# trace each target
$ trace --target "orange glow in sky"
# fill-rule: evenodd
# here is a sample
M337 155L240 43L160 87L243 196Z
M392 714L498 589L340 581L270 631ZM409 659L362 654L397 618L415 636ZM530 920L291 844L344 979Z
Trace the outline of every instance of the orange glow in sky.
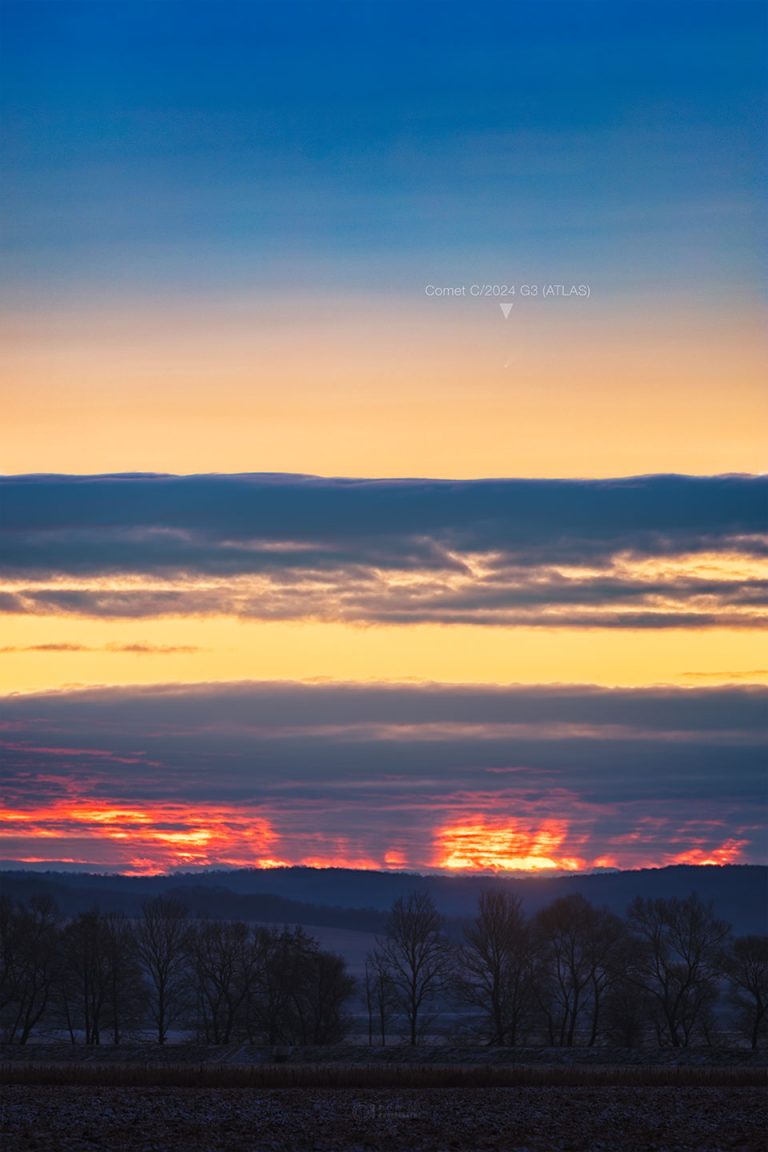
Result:
M720 847L713 849L706 847L697 847L674 855L665 860L665 864L708 865L723 865L739 863L744 849L749 841L731 838L725 841Z
M237 805L207 805L203 808L164 803L133 807L64 801L29 810L0 809L0 851L5 841L22 835L39 846L39 841L59 841L67 854L63 856L54 852L49 858L74 862L93 859L95 853L105 857L105 867L130 873L159 872L175 868L205 866L215 862L239 866L269 867L286 863L273 857L271 849L276 839L270 821ZM38 855L25 857L23 862L39 861ZM82 855L74 855L73 848Z
M701 473L758 470L764 464L765 348L758 309L747 299L734 311L712 306L700 314L680 299L660 312L643 299L614 307L605 299L562 311L518 305L506 324L495 302L455 305L426 300L418 289L405 302L371 294L324 299L274 296L220 300L128 298L106 304L90 297L49 311L13 312L5 319L0 370L8 382L3 415L6 437L3 468L6 472L203 471L292 471L349 476L601 476L670 471Z
M748 840L731 838L717 844L714 824L710 843L684 825L673 834L677 844L687 841L692 847L672 854L662 849L664 830L660 842L648 831L651 821L643 817L639 830L612 839L619 851L607 855L590 848L588 828L576 829L570 819L556 816L516 818L477 814L456 820L441 804L425 814L427 822L436 821L431 858L422 847L429 840L416 831L410 844L401 837L399 846L365 851L359 839L297 828L280 832L278 819L258 808L234 804L189 804L156 802L134 805L79 799L66 799L32 808L0 807L0 857L24 863L63 862L93 870L145 874L206 867L245 867L268 868L295 865L373 870L522 872L577 871L595 868L655 867L672 864L725 864L741 862Z
M516 819L508 819L498 823L492 822L483 817L473 817L464 822L440 828L436 836L436 856L435 863L438 867L455 870L488 870L511 871L580 870L586 866L583 858L561 854L560 847L567 840L569 824L565 819L547 819L532 827Z

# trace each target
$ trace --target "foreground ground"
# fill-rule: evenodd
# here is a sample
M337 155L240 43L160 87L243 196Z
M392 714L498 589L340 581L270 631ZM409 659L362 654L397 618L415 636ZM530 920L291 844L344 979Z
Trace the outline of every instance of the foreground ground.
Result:
M0 1152L74 1152L117 1149L124 1152L501 1152L763 1152L767 1145L765 1120L766 1052L738 1049L661 1051L477 1049L357 1049L349 1047L284 1050L276 1063L276 1051L239 1045L221 1048L144 1046L92 1049L76 1046L37 1045L0 1049Z
M5 1152L76 1152L115 1148L127 1152L460 1152L577 1152L726 1152L764 1152L766 1145L765 1092L755 1087L523 1087L480 1089L315 1089L116 1087L55 1086L10 1084L0 1088L0 1148Z

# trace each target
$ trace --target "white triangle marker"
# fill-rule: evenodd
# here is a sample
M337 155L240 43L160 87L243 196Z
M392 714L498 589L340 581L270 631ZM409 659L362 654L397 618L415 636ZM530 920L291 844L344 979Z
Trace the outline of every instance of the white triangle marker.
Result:
M500 302L500 307L505 319L508 319L513 303L509 302Z

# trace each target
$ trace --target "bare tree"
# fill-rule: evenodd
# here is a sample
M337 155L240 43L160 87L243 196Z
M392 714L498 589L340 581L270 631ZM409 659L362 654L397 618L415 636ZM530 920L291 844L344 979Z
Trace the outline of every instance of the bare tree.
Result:
M11 1022L15 1017L15 1003L18 997L19 965L19 912L10 897L3 893L0 896L0 1026L10 1029Z
M301 928L290 929L286 926L282 929L259 927L254 932L254 943L257 959L256 977L248 997L247 1010L247 1023L249 1035L253 1041L259 1035L270 1045L294 1044L298 1029L295 998L295 991L301 980L300 963L305 941L309 939Z
M538 958L538 967L536 980L537 994L547 1025L550 1043L570 1047L574 1045L577 1026L589 1003L589 992L593 969L592 947L594 910L585 898L577 893L556 900L537 915L535 923Z
M631 957L631 944L626 926L623 920L606 908L591 909L585 922L588 935L587 952L589 965L590 1031L587 1043L591 1047L596 1043L601 1022L601 1015L607 995L612 987L621 980Z
M721 969L727 980L730 988L730 998L737 1010L739 1023L746 1031L753 1049L757 1048L760 1036L768 1031L768 935L750 935L735 939L721 957Z
M107 913L104 917L104 934L108 963L108 976L106 996L106 1023L112 1034L112 1043L120 1045L125 1028L137 1026L146 1008L147 1000L146 986L143 981L135 934L130 921L122 913Z
M57 989L63 1001L71 1039L75 1040L75 1028L81 1025L86 1045L98 1045L101 1041L101 1029L110 980L109 964L110 960L105 922L98 908L95 907L74 917L64 928L61 939L61 978L57 983Z
M367 954L365 962L364 991L368 1016L369 1045L373 1045L374 1022L376 1022L381 1045L385 1046L392 1014L397 1005L396 989L385 956L378 950L374 949Z
M293 993L298 1025L298 1038L299 1043L320 1045L336 1043L342 1039L349 1026L344 1011L346 1003L354 992L356 981L346 970L346 963L341 956L320 949L316 941L311 939L309 946L305 946L299 964L300 980Z
M9 1041L25 1044L48 1007L53 983L58 929L58 910L53 900L46 896L35 896L30 899L28 906L21 905L16 911L12 947L12 984L14 991L8 1034Z
M532 973L530 928L524 917L519 897L500 891L491 890L480 893L477 918L464 930L465 941L458 954L457 992L461 1000L482 1009L486 1014L490 1027L490 1044L513 1045L519 1042L520 1033L530 1002Z
M638 897L629 905L628 916L635 940L628 976L648 995L655 1008L654 1021L659 1043L677 1047L687 1047L695 1033L706 1021L708 1012L717 995L718 964L722 945L729 933L729 924L715 917L712 901L705 905L694 893L686 899L670 898L647 899Z
M229 1043L252 984L256 977L256 949L247 925L239 921L204 920L196 925L190 934L190 948L198 1009L207 1042L218 1044Z
M178 1017L184 1005L187 977L187 965L189 949L189 932L186 907L174 898L160 896L144 902L142 909L142 915L135 932L138 956L148 981L150 1011L157 1030L157 1040L160 1045L165 1043L170 1024Z
M623 974L619 974L606 990L602 1012L602 1033L611 1045L630 1049L642 1047L648 1023L653 1013L649 995Z
M443 921L427 892L417 892L395 902L390 913L384 938L377 940L377 949L384 957L395 989L398 1003L408 1022L410 1044L415 1046L425 1023L424 1011L445 987L452 960L452 950L442 931Z
M252 935L256 965L254 978L250 986L244 1013L245 1024L252 1042L259 1036L273 1045L334 1043L342 1039L348 1028L345 1006L354 989L355 981L348 973L343 957L320 949L319 943L299 926L281 929L258 927Z

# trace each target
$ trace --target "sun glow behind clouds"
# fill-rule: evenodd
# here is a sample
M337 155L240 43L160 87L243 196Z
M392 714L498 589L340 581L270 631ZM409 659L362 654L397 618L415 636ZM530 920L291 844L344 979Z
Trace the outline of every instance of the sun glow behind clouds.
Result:
M648 820L627 836L613 838L619 854L583 854L591 839L587 830L576 831L565 817L495 818L482 814L438 824L432 835L434 850L431 858L420 849L421 837L400 848L383 849L380 853L366 853L352 837L316 834L281 833L272 817L254 806L176 804L156 801L141 806L82 799L64 799L34 808L0 808L0 857L27 864L68 863L98 870L118 870L127 874L150 874L195 867L245 867L268 868L294 865L379 870L546 872L570 872L609 867L652 867L667 864L724 864L741 862L748 840L728 838L718 846L713 839L721 828L712 826L710 837L702 837L700 827L680 828L671 840L691 846L676 852L663 852L647 830ZM625 849L643 844L641 858ZM448 814L435 805L435 821Z
M743 850L747 844L746 839L727 839L723 844L716 848L701 846L674 855L667 862L673 864L702 865L723 865L739 863L743 854Z
M233 805L207 805L203 808L169 803L130 806L63 800L32 809L0 808L0 846L22 835L39 846L39 841L57 841L66 855L53 854L47 858L72 862L103 861L104 867L117 868L127 873L153 873L186 866L204 866L217 863L239 866L271 867L287 863L271 855L275 837L270 821L256 811ZM22 862L40 862L42 857L23 856Z
M761 593L768 579L768 561L760 554L765 540L757 536L741 537L745 555L727 550L646 557L627 554L604 557L592 566L557 563L521 563L519 556L438 547L415 568L409 556L398 564L393 554L383 566L378 558L350 562L325 558L326 544L262 540L212 541L201 533L194 543L210 564L223 563L224 574L191 571L182 558L170 554L163 572L26 573L0 577L0 593L9 616L152 621L169 617L226 617L251 621L401 624L437 624L528 627L666 627L679 625L764 628L768 619ZM83 543L87 550L107 549L110 534L101 527ZM136 561L147 544L158 532L148 529L136 533ZM231 571L222 560L229 552L234 558Z
M561 818L544 819L538 823L507 818L495 820L479 815L441 827L435 837L434 867L454 871L494 871L517 872L579 871L603 868L638 867L655 867L674 864L719 865L739 863L749 841L730 837L717 846L707 839L695 836L692 829L681 828L675 838L695 845L683 851L654 854L649 842L649 855L644 859L623 860L615 854L601 855L592 858L569 853L568 844L584 845L588 837L574 834L567 819ZM641 839L637 832L632 838Z
M611 867L634 868L680 863L759 863L764 856L762 812L766 691L758 687L613 689L591 687L301 683L274 682L81 690L0 698L0 753L3 807L0 811L0 860L78 864L91 870L157 872L176 868L305 865L428 871L549 872Z
M441 868L456 870L540 871L555 870L577 871L587 867L587 862L581 857L561 855L558 851L567 838L569 826L565 819L547 819L532 827L518 820L507 818L502 822L493 822L483 817L473 817L464 822L443 827L436 834L436 865Z

